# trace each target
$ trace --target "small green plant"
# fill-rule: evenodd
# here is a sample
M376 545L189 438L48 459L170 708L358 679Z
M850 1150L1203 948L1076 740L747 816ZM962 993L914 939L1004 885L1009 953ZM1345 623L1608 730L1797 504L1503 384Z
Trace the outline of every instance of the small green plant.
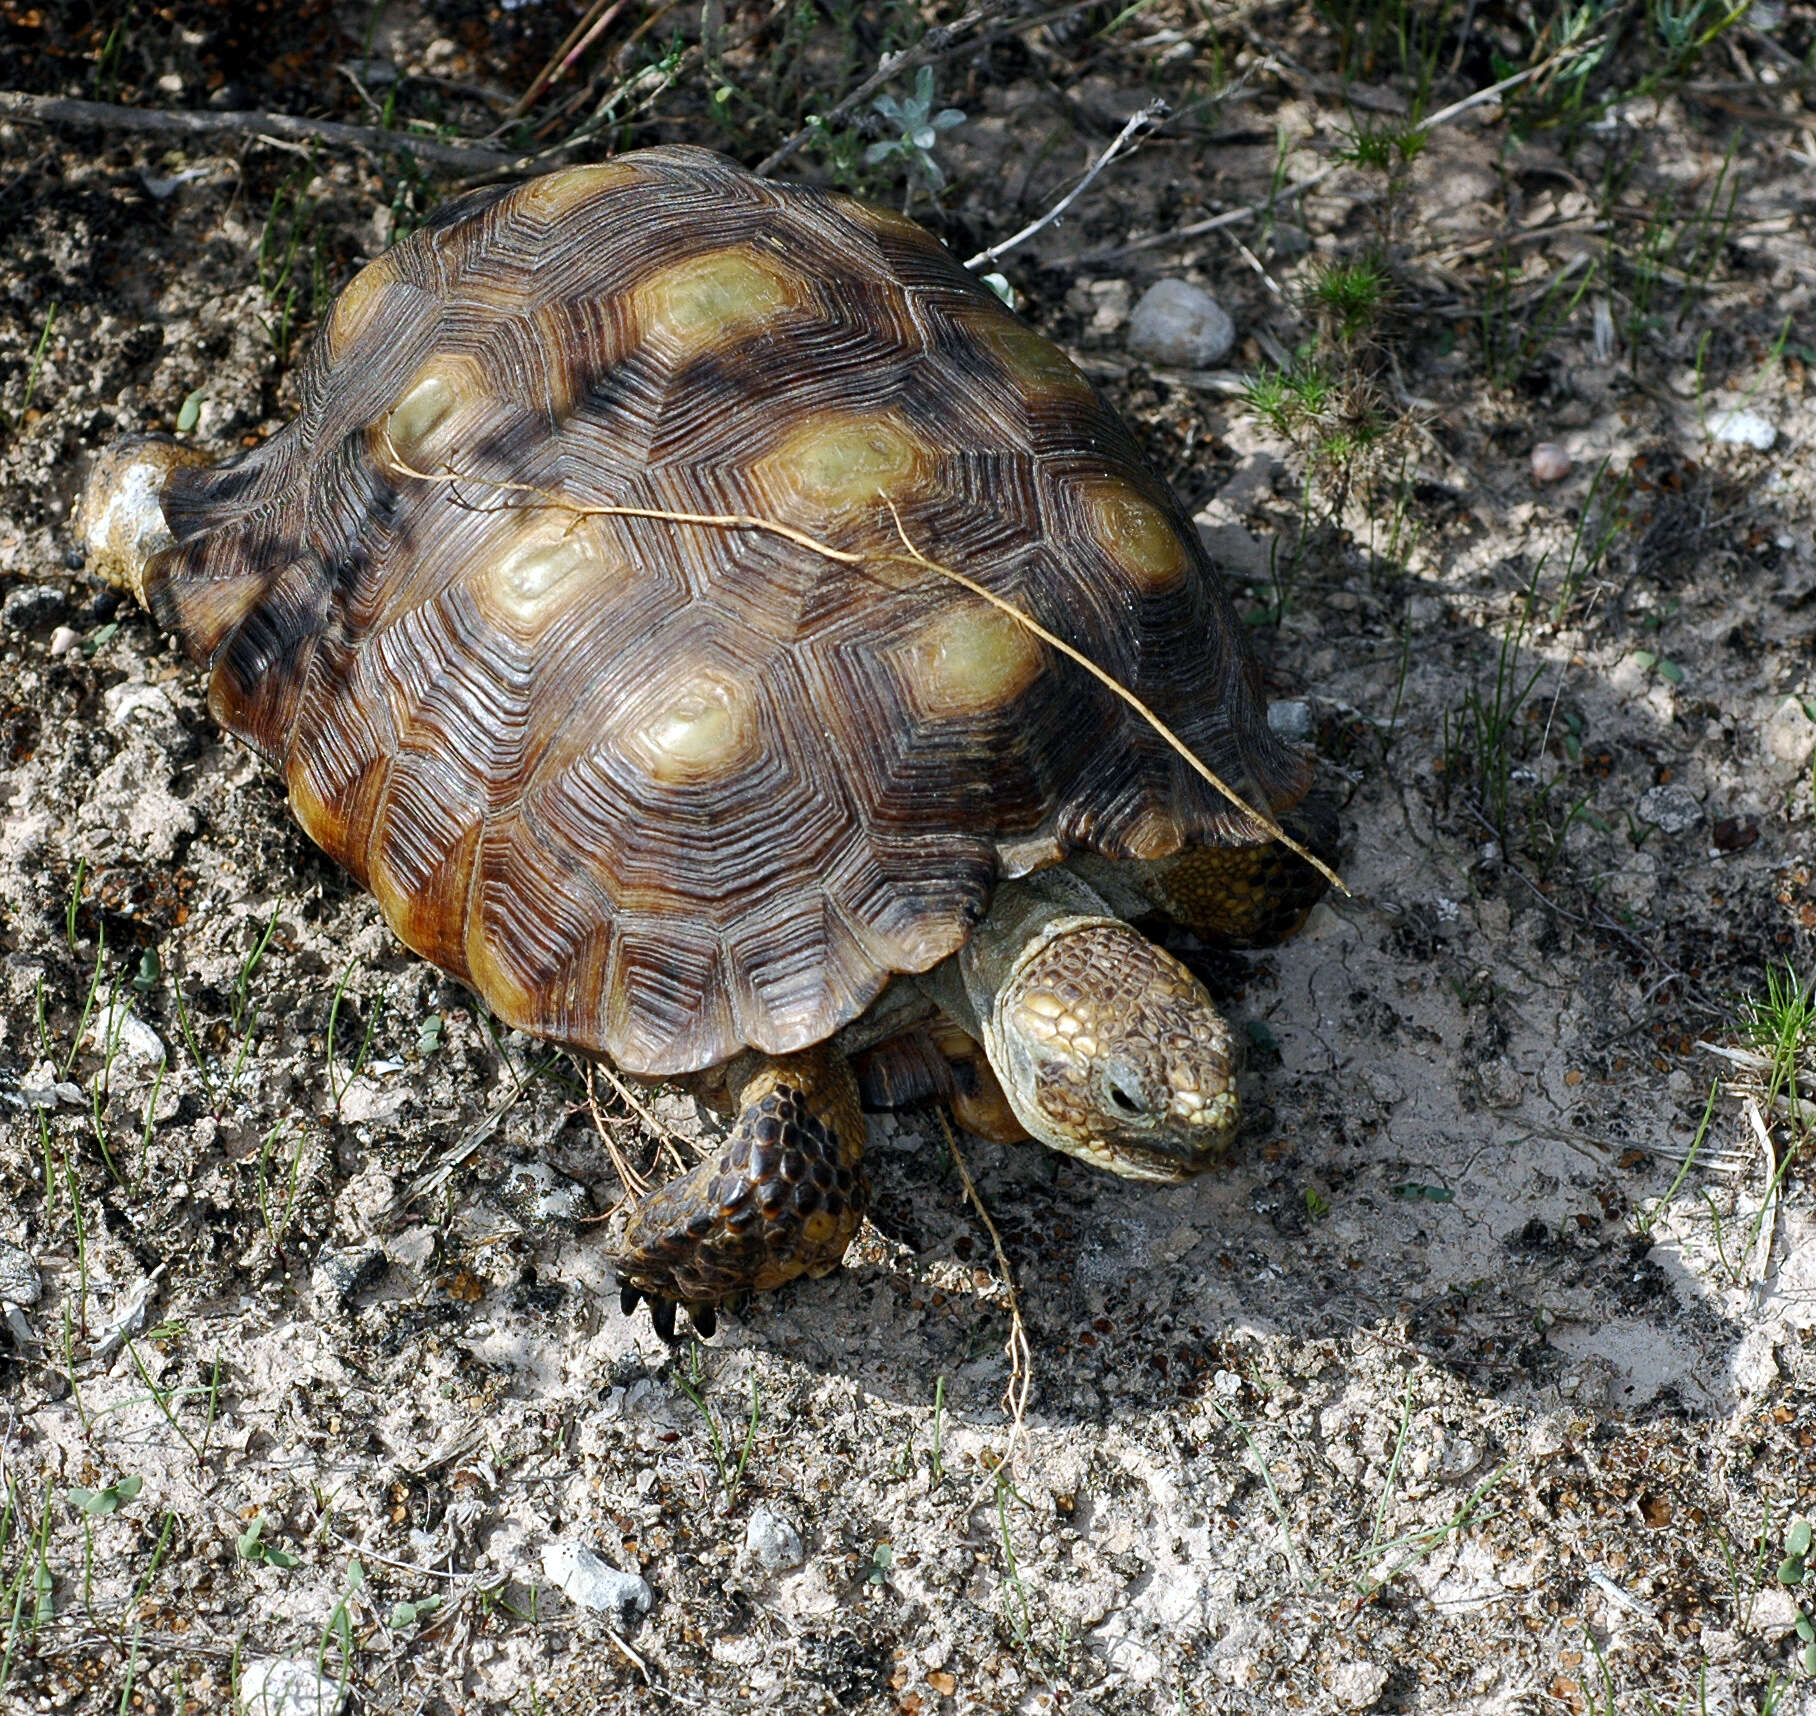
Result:
M752 1372L750 1407L741 1449L734 1461L727 1429L705 1399L703 1373L700 1368L698 1345L689 1349L694 1378L675 1376L676 1383L693 1404L705 1423L715 1464L719 1472L728 1509L733 1505L751 1456L760 1419L760 1395L756 1375Z
M43 326L29 365L20 406L13 418L12 426L16 433L23 425L30 410L47 352L59 306L54 300L48 308Z
M1542 659L1528 669L1523 659L1525 641L1532 618L1541 563L1517 611L1503 632L1491 688L1472 687L1466 695L1454 737L1449 716L1445 717L1447 784L1460 772L1470 773L1479 811L1505 849L1509 833L1512 776L1515 760L1517 721L1546 666Z
M1307 302L1314 307L1330 337L1343 345L1353 345L1374 330L1389 304L1393 287L1386 268L1372 257L1359 260L1333 262L1321 265L1305 294Z
M241 1559L250 1563L265 1565L281 1569L292 1569L300 1565L299 1558L264 1541L265 1519L262 1513L256 1515L236 1540L236 1546Z
M872 1549L865 1576L866 1583L879 1587L887 1585L890 1570L893 1565L895 1554L893 1545L887 1542L879 1542Z
M143 1478L136 1475L127 1475L116 1480L113 1484L97 1490L73 1488L68 1492L69 1502L81 1513L91 1518L105 1516L116 1512L122 1504L135 1498L143 1490Z
M1787 1531L1784 1544L1786 1553L1777 1571L1778 1582L1795 1592L1807 1591L1812 1599L1816 1599L1816 1568L1810 1565L1813 1536L1811 1522L1804 1517L1793 1521ZM1806 1674L1816 1676L1816 1620L1812 1620L1811 1609L1800 1598L1794 1630L1803 1647L1800 1654L1801 1666Z
M393 1631L401 1631L413 1627L435 1615L443 1607L444 1599L441 1595L433 1594L410 1601L399 1601L392 1606L387 1620Z
M904 206L911 200L917 181L934 193L945 186L945 174L933 156L940 134L966 121L964 111L952 107L934 111L934 74L931 65L924 65L918 70L912 95L900 98L887 94L878 96L873 104L875 111L896 127L896 135L870 144L863 157L869 167L894 162L906 170L908 185Z
M375 998L368 1012L358 1050L343 1078L337 1078L336 1057L339 1021L347 986L357 962L355 958L349 960L337 984L331 1001L326 1030L327 1080L331 1102L337 1112L348 1088L359 1075L366 1061L382 1005L382 997ZM440 1015L432 1015L439 1025Z
M296 334L326 297L329 289L328 260L318 226L316 205L307 192L317 171L313 159L278 185L268 210L257 257L258 283L273 311L263 321L280 366L288 366Z

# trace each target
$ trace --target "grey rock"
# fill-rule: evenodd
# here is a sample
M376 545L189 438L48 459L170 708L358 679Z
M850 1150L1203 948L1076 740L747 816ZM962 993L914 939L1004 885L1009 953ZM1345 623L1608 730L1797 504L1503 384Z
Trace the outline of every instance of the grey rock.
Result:
M311 1273L311 1290L318 1307L329 1308L350 1304L360 1292L373 1285L383 1276L388 1263L383 1250L375 1245L324 1252L317 1257Z
M1165 368L1204 369L1222 360L1230 351L1236 338L1232 321L1218 303L1203 289L1183 280L1167 279L1156 283L1141 297L1129 319L1127 341L1131 353Z
M1636 807L1636 813L1640 820L1657 827L1668 836L1682 834L1695 827L1702 819L1702 807L1689 788L1676 784L1654 786L1641 796Z
M42 1289L41 1277L31 1253L18 1246L0 1239L0 1301L22 1306L31 1306L38 1303Z
M530 1229L540 1228L556 1222L573 1223L588 1214L587 1192L583 1186L542 1162L514 1161L507 1165L505 1174L493 1192L496 1199L510 1215Z
M800 1566L805 1558L801 1537L794 1525L780 1515L767 1508L759 1507L752 1513L746 1527L745 1546L750 1555L768 1572L781 1572Z
M543 1546L542 1561L545 1577L580 1607L608 1614L623 1632L631 1630L653 1605L653 1591L641 1577L612 1567L587 1546L559 1538Z
M48 586L27 583L10 590L0 608L0 625L7 630L34 633L50 630L63 620L68 611L68 604L61 591Z
M348 1703L348 1686L319 1672L311 1662L282 1658L260 1658L244 1663L239 1676L238 1703L245 1716L338 1716Z
M1308 742L1312 736L1314 724L1310 702L1296 699L1276 699L1267 705L1267 718L1270 729L1278 736L1292 742Z

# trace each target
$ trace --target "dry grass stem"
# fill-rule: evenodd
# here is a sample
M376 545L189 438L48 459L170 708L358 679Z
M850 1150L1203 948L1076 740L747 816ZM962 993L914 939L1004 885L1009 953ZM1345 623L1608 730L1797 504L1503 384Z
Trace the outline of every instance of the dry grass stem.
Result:
M650 1191L650 1183L646 1177L631 1168L619 1151L597 1103L594 1086L595 1075L605 1080L619 1099L669 1154L677 1172L686 1172L690 1166L682 1141L634 1093L614 1069L604 1062L588 1062L584 1073L590 1111L599 1134L632 1202L640 1201Z
M1010 1330L1004 1347L1010 1363L1010 1373L1003 1400L1010 1417L1009 1435L1002 1456L972 1499L974 1507L986 1488L993 1488L1001 1475L1013 1475L1014 1461L1024 1435L1026 1410L1032 1379L1031 1352L1014 1275L1001 1235L976 1185L957 1140L957 1132L943 1107L936 1109L944 1139L966 1194L988 1232L1009 1306Z

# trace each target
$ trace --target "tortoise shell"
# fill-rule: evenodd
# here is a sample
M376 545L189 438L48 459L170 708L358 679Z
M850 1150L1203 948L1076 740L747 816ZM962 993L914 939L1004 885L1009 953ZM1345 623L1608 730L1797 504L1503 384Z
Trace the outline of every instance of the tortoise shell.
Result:
M267 443L218 467L178 469L162 498L175 543L147 567L147 602L211 673L213 714L281 770L305 831L370 889L403 942L472 985L506 1023L648 1074L694 1071L749 1048L784 1053L828 1037L898 973L925 970L957 950L987 907L995 879L1056 861L1074 847L1141 859L1263 837L1125 704L1016 621L915 558L904 546L978 581L1113 674L1250 801L1280 809L1304 791L1304 764L1269 734L1241 629L1187 517L1144 465L1129 432L1076 368L909 219L840 196L764 182L704 150L666 147L467 196L357 275L337 301L301 372L301 414Z

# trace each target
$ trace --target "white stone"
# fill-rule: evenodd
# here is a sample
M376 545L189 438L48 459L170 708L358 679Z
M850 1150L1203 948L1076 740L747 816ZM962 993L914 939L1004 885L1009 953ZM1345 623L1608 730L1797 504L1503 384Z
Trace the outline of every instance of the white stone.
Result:
M1775 443L1776 429L1762 414L1751 410L1740 409L1718 414L1708 422L1709 437L1718 443L1743 446L1762 451L1768 451Z
M110 1052L146 1062L155 1062L165 1059L165 1047L157 1033L122 1002L103 1006L97 1013L93 1041L97 1051L105 1055Z
M1571 460L1567 451L1558 443L1544 441L1533 445L1530 456L1531 473L1535 483L1546 484L1558 481L1568 474L1571 468Z
M631 1629L653 1605L653 1591L641 1577L612 1567L589 1548L569 1540L557 1539L543 1546L542 1561L545 1578L578 1606L610 1615L622 1631Z
M1219 304L1204 289L1177 278L1158 281L1138 301L1129 319L1127 341L1131 353L1163 367L1201 370L1220 362L1233 348L1235 333L1232 321Z
M1385 1687L1388 1677L1387 1669L1362 1660L1339 1665L1330 1675L1329 1689L1338 1704L1348 1709L1366 1709L1377 1701Z
M1816 752L1816 723L1812 721L1798 698L1786 698L1766 723L1763 732L1766 750L1774 760L1802 769Z
M336 1716L346 1707L348 1692L346 1685L319 1672L313 1663L283 1658L261 1658L243 1664L238 1687L239 1706L246 1716Z
M1313 730L1313 714L1309 702L1297 699L1275 699L1267 705L1267 719L1269 727L1277 736L1290 741L1305 742L1310 740Z
M766 1571L779 1572L797 1568L805 1558L802 1540L794 1525L770 1509L759 1507L752 1514L746 1526L745 1548Z
M109 688L102 696L106 722L109 727L119 729L136 720L151 722L175 722L176 711L168 695L160 687L129 681Z

